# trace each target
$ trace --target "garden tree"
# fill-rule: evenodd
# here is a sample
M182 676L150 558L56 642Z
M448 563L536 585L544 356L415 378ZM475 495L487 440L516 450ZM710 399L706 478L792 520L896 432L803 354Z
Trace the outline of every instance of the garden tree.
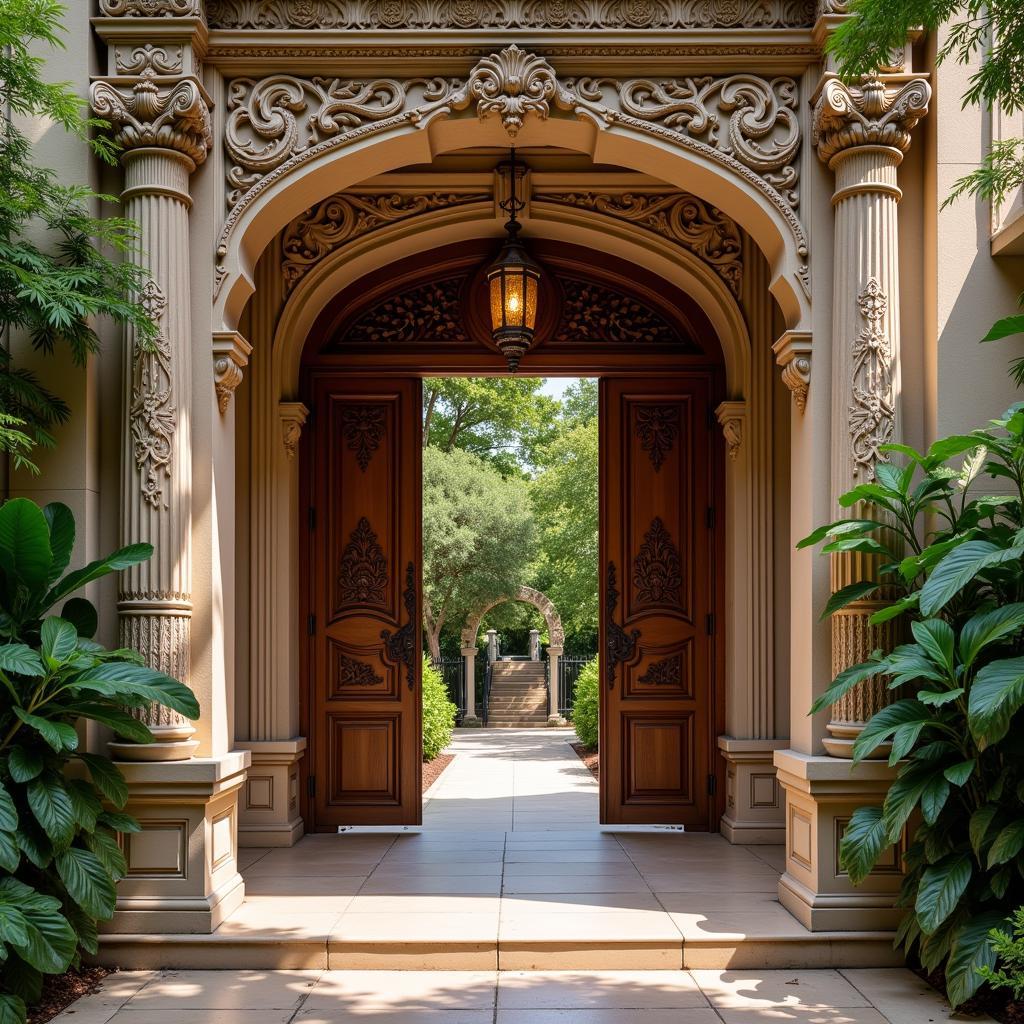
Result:
M521 475L524 468L534 465L537 449L553 436L558 412L558 401L539 393L543 379L512 376L496 378L430 378L425 382L423 444L449 452L458 449L470 452L494 464L504 476Z
M52 428L67 419L70 408L27 370L16 365L9 351L12 332L23 333L35 349L51 354L61 345L78 368L100 347L94 324L98 315L133 324L144 344L155 337L155 328L134 297L140 284L140 270L130 262L115 259L134 245L135 228L123 219L91 217L89 203L108 199L81 185L61 185L54 171L34 165L31 143L14 121L20 117L52 122L83 140L100 158L114 163L115 147L103 134L89 138L89 130L105 123L82 116L83 101L66 85L43 81L43 59L31 53L35 45L62 48L59 25L64 9L54 0L4 0L0 5L0 103L9 116L0 117L0 306L0 426L0 451L11 457L14 465L36 471L30 456L34 447L53 445Z
M588 423L598 418L598 378L580 378L572 383L565 391L562 400L562 419L565 424L574 425Z
M431 657L440 658L440 632L447 623L458 629L468 614L493 601L514 594L535 556L534 526L526 484L518 478L504 479L497 470L474 454L459 450L446 451L430 447L423 452L423 546L424 622Z
M567 635L586 645L596 642L598 613L598 425L596 414L588 418L584 413L576 423L563 424L560 435L541 450L539 457L543 469L531 483L530 494L539 530L540 556L533 583L548 596L559 610ZM582 389L569 396L569 408L582 396Z

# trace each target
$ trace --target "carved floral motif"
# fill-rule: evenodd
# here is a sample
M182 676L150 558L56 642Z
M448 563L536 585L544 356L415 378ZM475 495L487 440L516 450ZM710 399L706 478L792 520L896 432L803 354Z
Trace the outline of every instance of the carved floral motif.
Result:
M661 518L655 517L645 535L633 564L633 584L636 589L636 605L680 605L682 589L682 566L680 554Z
M340 193L318 204L291 223L284 233L282 270L287 291L291 291L311 267L336 248L385 225L433 210L491 200L490 194L434 193L413 195Z
M100 0L99 4L100 14L109 17L203 17L203 0Z
M665 457L671 450L680 433L680 414L678 406L661 404L635 405L635 429L642 448L648 454L655 471L660 471Z
M888 299L876 279L872 276L858 296L857 305L864 324L853 346L852 353L853 360L852 399L849 409L851 448L854 462L853 475L857 478L863 469L866 479L874 479L874 464L887 459L879 447L892 441L895 424L895 397L893 393L892 370L893 357L889 338L882 326L887 311Z
M337 683L339 687L358 687L379 686L384 682L383 678L375 673L372 666L348 655L338 650Z
M208 16L212 27L251 29L323 28L365 30L494 28L499 29L663 29L733 27L806 27L813 23L814 5L804 0L611 0L465 0L207 0Z
M170 346L163 333L162 322L167 303L166 297L158 284L151 278L142 289L139 302L158 329L151 349L135 344L133 356L133 374L129 415L134 461L140 473L140 483L143 499L154 508L166 507L161 481L170 477L173 437L177 428L177 411L173 401L173 385Z
M531 203L550 203L591 210L646 228L682 246L713 268L726 283L734 295L739 296L742 278L742 244L739 230L735 223L716 208L689 194L641 193L608 194L579 192L538 192L531 195Z
M657 312L636 298L604 284L560 276L559 281L562 293L561 320L551 340L555 343L595 342L621 344L664 344L695 351L693 344Z
M387 562L376 535L366 517L361 517L352 533L341 557L337 580L339 601L343 604L373 604L386 605Z
M469 342L462 321L461 294L465 281L465 276L456 276L415 286L383 300L364 312L342 332L341 339L345 344L393 344L419 342L465 344Z
M148 43L144 45L135 45L127 47L116 47L115 54L116 67L119 74L128 75L139 75L148 69L159 75L176 75L181 73L183 68L183 50L182 46L156 45Z
M639 677L638 682L645 685L658 686L677 686L681 683L682 667L682 660L678 653L651 663L645 673Z
M385 434L386 406L378 404L365 404L367 405L348 406L341 412L342 432L348 448L356 454L356 460L362 471L366 471L373 455L377 450Z

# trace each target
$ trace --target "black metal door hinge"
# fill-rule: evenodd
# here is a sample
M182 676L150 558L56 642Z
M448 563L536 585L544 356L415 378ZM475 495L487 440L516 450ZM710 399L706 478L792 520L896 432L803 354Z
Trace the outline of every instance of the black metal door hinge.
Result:
M707 777L707 790L708 794L713 795L716 793L717 785L717 780L715 774L709 774Z
M315 797L316 793L316 777L310 774L307 778L307 792L309 797Z
M715 618L714 614L708 614L706 617L706 630L708 635L714 635L715 631Z
M314 636L316 632L316 616L311 613L308 617L307 627L308 625L308 635Z

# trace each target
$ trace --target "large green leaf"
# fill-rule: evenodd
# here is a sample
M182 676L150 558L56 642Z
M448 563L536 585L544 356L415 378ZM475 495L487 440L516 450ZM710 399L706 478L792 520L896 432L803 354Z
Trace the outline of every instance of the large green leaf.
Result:
M21 861L21 852L17 844L15 835L8 832L0 832L0 869L11 874L16 871Z
M17 643L0 645L0 670L37 678L45 676L46 672L39 654L28 645Z
M840 861L855 886L870 874L882 853L889 845L880 807L862 807L855 810L844 831L840 844Z
M89 583L113 572L124 570L149 559L154 551L151 544L137 544L125 547L104 558L93 561L84 567L69 574L52 587L44 600L44 607L48 607Z
M973 758L945 768L944 775L948 781L957 786L964 786L973 773L977 763L976 759Z
M1024 656L992 662L978 671L970 692L968 702L968 720L971 731L975 738L987 745L997 742L1006 734L1012 717L1024 702Z
M987 867L991 869L1016 857L1024 847L1024 819L1020 819L1004 827L996 836L989 850Z
M950 784L943 775L933 775L924 788L921 795L921 808L924 819L927 824L934 824L943 808L950 794Z
M84 779L69 779L66 784L67 792L73 806L74 812L80 828L90 833L95 829L98 818L104 808L92 784Z
M925 790L936 773L935 765L911 763L897 778L890 787L883 804L883 818L889 843L898 841L910 816L918 806Z
M141 827L138 821L130 815L119 812L110 812L104 811L99 818L99 822L115 831L125 833L137 833L141 831Z
M75 540L76 527L73 513L66 505L59 503L49 503L42 510L48 526L52 556L52 562L46 584L51 584L57 580L69 564Z
M845 694L860 682L876 674L884 668L884 663L879 660L871 660L848 667L836 677L831 686L814 701L810 710L811 715L818 712L840 700Z
M10 903L0 902L0 941L16 946L24 945L28 942L27 922L24 916L18 908Z
M998 641L1024 627L1024 603L1013 603L976 615L966 622L961 630L959 642L960 657L965 667L970 667L978 655L988 644Z
M915 640L931 660L948 671L952 671L955 640L952 628L943 619L929 619L911 622L911 630Z
M66 723L52 721L25 711L21 708L15 707L14 711L17 717L27 726L35 730L57 754L65 750L70 751L76 749L78 744L78 736L75 728Z
M945 966L947 997L952 1007L957 1007L974 995L983 980L978 970L984 966L994 968L996 961L996 954L989 935L991 929L1001 927L1005 922L1007 914L997 911L986 911L973 917L959 928L954 938L949 958Z
M1019 559L1024 555L1024 549L1017 547L1005 549L985 540L971 540L960 545L949 552L939 563L925 582L921 590L920 606L922 614L929 617L940 611L948 602L955 595L981 572L996 565Z
M0 784L0 831L13 832L17 829L19 819L16 807L10 794L1 782Z
M13 877L0 878L0 905L15 906L25 918L27 940L24 944L14 946L20 956L33 967L46 973L57 974L65 972L74 957L77 945L75 934L61 912L60 900L41 894Z
M1022 333L1024 333L1024 314L1014 314L997 320L981 340L983 343L999 340Z
M10 748L8 756L8 769L14 782L25 783L38 776L44 768L44 760L39 751L31 747L18 745Z
M106 800L119 808L123 807L129 798L129 791L123 775L116 765L107 758L100 755L79 753L78 757L85 763L90 772L93 782Z
M76 650L78 642L78 636L77 632L72 624L56 616L50 616L43 621L40 631L40 645L42 655L51 665L55 667L65 662Z
M80 717L90 719L113 729L117 735L132 742L145 743L153 743L153 735L145 724L118 708L103 704L83 703L75 704L75 711Z
M865 597L878 589L880 584L870 581L860 581L842 588L831 595L825 606L820 618L824 619L853 602Z
M30 593L40 591L46 586L52 560L48 528L41 509L31 500L24 498L16 498L7 501L0 508L0 559Z
M918 701L910 699L904 699L887 706L875 714L861 732L855 741L853 749L853 758L856 762L870 756L878 746L886 741L902 726L910 724L915 726L929 724L933 719L932 712Z
M973 870L970 857L965 854L953 854L938 863L927 867L923 872L915 904L915 908L923 931L929 934L934 932L949 916L957 906L972 876Z
M864 533L884 527L884 523L872 520L851 518L836 521L825 526L820 527L797 543L796 548L801 549L815 545L829 536L839 536Z
M0 1024L25 1024L27 1016L27 1008L25 1002L18 996L11 994L0 994Z
M91 602L83 598L77 597L68 600L64 605L61 611L61 618L71 623L76 630L79 638L92 638L95 634L98 627L98 615L95 607Z
M102 863L107 872L115 881L126 875L127 867L124 855L113 833L100 829L84 838L88 847Z
M970 843L975 854L980 859L990 827L999 810L997 804L987 804L975 810L970 817L968 827Z
M53 773L45 773L40 777L33 780L26 787L27 802L35 817L47 835L58 848L69 844L75 832L77 825L72 804L60 777Z
M127 695L143 697L147 700L156 701L191 719L198 719L200 712L199 704L191 690L177 680L147 667L125 662L108 662L84 671L76 681L76 686L112 697Z
M89 850L73 847L56 856L55 863L58 872L69 894L86 913L99 920L107 920L112 916L116 900L114 884L101 861Z

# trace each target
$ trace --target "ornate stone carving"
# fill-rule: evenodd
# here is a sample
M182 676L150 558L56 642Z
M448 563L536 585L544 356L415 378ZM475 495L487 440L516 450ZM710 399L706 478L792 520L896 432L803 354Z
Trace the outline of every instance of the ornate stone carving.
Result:
M659 686L677 686L681 683L682 669L682 659L678 653L651 663L645 673L639 677L638 682L644 685Z
M284 232L282 269L286 290L290 292L312 267L336 248L385 225L434 210L491 200L490 193L432 193L415 195L339 193L320 203L291 223Z
M716 208L689 194L642 193L632 192L620 194L570 192L539 192L531 195L531 203L549 203L591 210L646 228L680 245L709 265L726 283L734 295L739 296L742 277L741 236L736 224Z
M99 0L99 10L102 15L109 17L203 17L203 0Z
M286 456L290 460L294 460L297 454L302 429L308 415L308 410L301 402L281 402L279 408L282 430L282 440Z
M642 448L649 456L655 471L659 471L667 454L671 451L680 432L680 413L678 405L654 404L635 405L635 429Z
M781 375L783 382L793 395L794 404L801 413L805 412L811 374L811 335L801 332L787 331L773 346L777 362L782 368Z
M563 276L558 277L562 293L561 320L550 342L558 344L593 342L615 344L662 344L695 351L694 345L660 314L635 298L604 284Z
M182 46L158 45L148 43L143 45L119 46L115 48L115 65L119 75L139 75L148 70L158 75L180 75L183 69L184 53Z
M565 638L564 629L554 603L543 593L527 586L520 586L512 597L500 599L469 615L461 632L462 647L476 649L476 641L480 623L486 613L492 608L506 600L514 600L529 603L538 609L545 618L549 636L549 648L563 648Z
M461 293L465 283L465 275L420 284L388 297L361 314L358 318L340 333L339 340L348 345L370 345L424 342L435 344L467 344L469 340L463 325L461 302Z
M232 395L242 380L244 367L248 364L248 359L253 347L237 332L214 333L213 344L214 378L218 407L221 414L226 413Z
M379 686L384 682L383 677L376 674L371 665L354 658L338 650L337 683L339 687L360 687Z
M343 436L349 449L355 453L357 462L363 472L367 469L373 455L377 450L385 435L386 421L386 406L379 404L366 404L345 407L341 416Z
M101 80L93 83L90 89L91 106L96 115L109 121L115 126L114 138L123 149L143 147L169 148L182 153L198 165L204 161L212 144L212 135L207 100L199 83L190 77L167 84L160 82L154 69L150 66L131 84Z
M416 668L418 657L416 639L417 605L415 582L415 568L413 562L408 562L406 569L406 586L403 592L403 602L407 617L406 623L393 633L388 630L382 630L380 635L385 644L388 656L393 661L405 666L407 685L410 691L415 690Z
M591 120L600 127L618 124L717 161L749 183L777 208L793 234L800 259L806 260L807 240L796 214L800 128L796 112L799 86L789 77L764 78L751 74L664 80L561 79L545 59L512 47L480 59L466 79L379 79L372 81L298 77L276 73L260 80L240 78L229 83L225 145L228 153L229 211L217 250L218 261L224 262L228 239L246 206L283 174L326 150L406 125L420 125L474 105L481 118L497 113L509 134L515 134L528 114L547 118L555 107L569 116ZM804 290L809 288L805 262L797 272ZM657 0L628 0L635 5Z
M339 604L364 605L369 604L386 605L386 590L388 581L387 562L377 536L366 517L361 517L351 534L341 556L337 579Z
M618 664L632 659L635 654L637 641L640 637L640 630L634 629L628 633L614 620L620 594L617 588L617 571L614 562L609 561L607 566L605 603L606 609L606 662L605 667L606 679L609 689L614 688L615 678Z
M208 16L212 27L242 29L324 28L357 30L492 29L663 29L755 27L808 27L814 19L814 5L806 0L614 0L610 3L603 0L207 0Z
M721 427L726 441L728 454L731 460L735 461L738 457L741 449L743 437L743 427L746 414L746 404L741 401L723 401L716 409L716 416Z
M895 397L893 393L892 370L893 356L889 338L882 326L887 311L888 299L873 276L858 295L857 304L864 324L852 348L853 365L852 398L849 409L851 450L853 461L853 475L858 478L863 470L865 479L874 480L874 465L887 459L878 447L892 441L895 425Z
M767 79L746 73L721 77L707 76L665 80L634 79L617 85L623 112L648 122L655 122L728 155L757 174L794 207L798 204L796 159L800 143L800 129L797 114L799 91L794 79L787 77Z
M682 600L682 564L680 554L661 518L655 517L645 535L633 564L633 584L636 589L636 605L680 605Z
M162 288L151 278L140 293L140 303L158 330L151 349L136 343L133 352L133 378L129 410L130 426L135 464L140 474L140 486L143 499L154 508L166 507L161 481L170 477L173 437L177 427L177 411L173 401L173 384L170 346L161 328L167 301Z
M931 93L930 85L923 79L901 80L891 84L878 77L869 78L859 86L845 84L836 77L827 77L819 88L814 101L812 141L821 159L826 162L843 150L862 145L876 145L891 146L905 153L909 147L912 129L927 112Z

